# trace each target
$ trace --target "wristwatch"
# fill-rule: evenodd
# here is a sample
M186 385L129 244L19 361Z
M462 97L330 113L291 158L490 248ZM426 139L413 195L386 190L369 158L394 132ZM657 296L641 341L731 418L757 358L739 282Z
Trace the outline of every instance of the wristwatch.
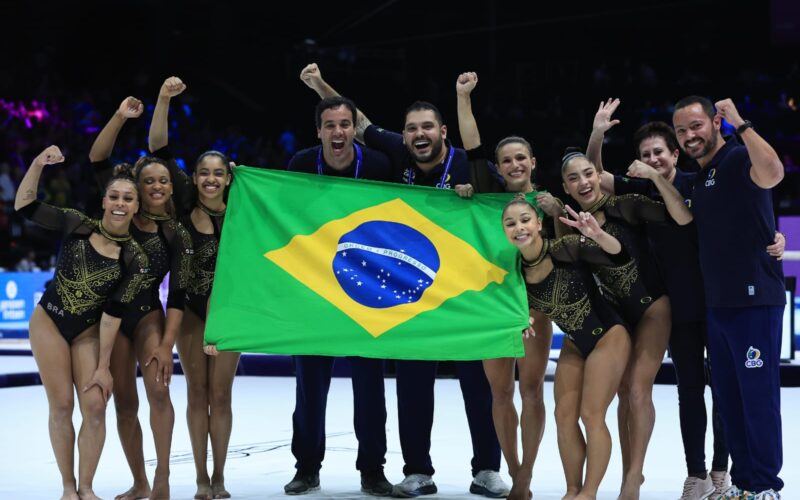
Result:
M744 121L736 130L736 134L740 135L746 130L753 127L752 121L748 120L744 120Z

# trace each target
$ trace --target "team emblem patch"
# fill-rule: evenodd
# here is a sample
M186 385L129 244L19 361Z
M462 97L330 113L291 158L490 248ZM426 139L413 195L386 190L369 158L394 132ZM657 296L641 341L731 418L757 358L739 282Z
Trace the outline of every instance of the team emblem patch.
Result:
M764 362L760 359L761 355L760 350L750 346L747 352L747 359L745 363L746 368L759 368L763 366Z

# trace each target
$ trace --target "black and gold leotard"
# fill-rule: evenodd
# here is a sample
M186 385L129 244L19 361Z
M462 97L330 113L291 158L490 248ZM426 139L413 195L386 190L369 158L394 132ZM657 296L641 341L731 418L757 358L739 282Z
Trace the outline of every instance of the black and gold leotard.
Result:
M123 313L121 332L131 339L140 320L152 310L162 307L159 295L159 285L167 274L170 273L168 298L166 307L183 310L185 294L192 272L192 240L190 234L180 222L171 218L156 221L158 228L157 232L146 232L131 224L131 235L140 244L147 255L150 263L150 271L147 285Z
M193 265L193 270L186 293L186 306L190 309L200 318L205 320L207 313L208 300L210 296L214 278L216 262L219 246L219 236L221 231L222 217L211 216L214 227L214 234L208 234L198 231L192 222L189 214L184 219L184 223L189 229L195 249Z
M664 204L637 194L629 194L618 196L605 196L593 207L589 211L593 213L600 211L604 212L606 220L602 227L609 234L617 238L632 259L621 266L592 265L592 269L600 284L601 290L617 308L623 319L633 327L637 324L649 305L664 294L664 287L652 260L647 251L648 247L644 226L645 222L663 223L667 221L668 215Z
M63 240L58 259L54 278L48 286L39 303L54 322L69 344L82 332L96 323L104 312L115 317L122 317L125 307L130 304L146 285L149 271L147 256L137 242L131 238L121 243L121 254L119 259L109 258L98 253L90 243L89 237L93 232L103 233L100 221L94 220L75 210L58 208L36 201L18 211L26 218L45 228L62 232Z
M192 274L192 238L184 226L174 218L142 215L155 221L158 228L156 232L144 232L132 223L130 227L131 236L139 243L147 255L149 262L149 272L142 290L124 310L120 329L124 335L131 339L140 320L151 311L161 308L159 293L159 286L169 271L170 275L167 308L184 309L185 292ZM109 160L92 163L98 183L102 189L112 176L112 166Z
M544 252L549 255L553 265L553 269L544 280L538 283L526 283L529 307L546 315L554 321L585 357L589 355L597 343L609 329L615 325L624 325L612 306L600 294L590 271L585 265L617 266L631 259L623 249L619 254L610 255L603 251L594 241L578 235L568 235L555 240L545 240Z
M205 320L207 313L208 299L211 293L213 282L220 237L224 220L224 214L215 214L209 210L206 210L212 222L214 231L212 235L198 231L191 219L191 211L199 205L196 188L184 171L178 168L167 146L154 152L154 155L167 161L173 182L173 197L179 219L190 234L193 243L194 253L191 275L188 282L185 305L200 318Z

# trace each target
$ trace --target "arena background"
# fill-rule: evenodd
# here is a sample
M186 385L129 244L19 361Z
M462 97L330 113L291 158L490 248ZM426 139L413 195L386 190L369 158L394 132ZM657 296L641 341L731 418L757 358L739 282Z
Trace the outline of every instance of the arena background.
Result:
M616 116L623 122L609 133L603 152L607 169L622 173L632 159L631 134L641 123L659 118L670 123L672 102L687 94L707 95L714 100L729 97L783 157L786 179L774 191L775 208L790 251L800 249L800 91L800 5L789 0L749 1L605 2L427 2L390 1L340 4L128 1L116 2L16 2L6 5L0 77L0 163L13 181L18 181L31 159L48 144L59 144L68 159L64 166L46 169L40 195L48 201L95 212L100 203L86 156L93 139L124 97L131 94L146 101L146 115L125 125L114 151L114 160L133 160L144 149L154 99L164 78L178 74L189 87L172 105L170 143L189 170L198 154L211 147L226 152L239 163L269 168L283 168L295 150L316 144L312 109L318 98L297 79L302 66L317 61L326 79L360 106L374 123L393 130L401 128L404 107L419 98L440 106L455 144L460 143L455 116L455 79L461 71L478 71L480 82L472 98L483 141L490 147L507 134L518 134L531 139L537 159L536 182L563 198L557 163L566 145L585 145L598 101L609 96L623 99ZM51 235L21 221L6 199L0 219L0 267L12 272L28 254L36 267L46 271L52 266L56 245ZM20 304L6 292L3 321L20 323ZM787 260L786 275L798 276L800 262ZM695 167L683 157L680 166L690 170Z
M623 99L616 116L623 122L609 133L604 149L605 166L622 173L633 158L631 136L640 123L658 119L670 122L671 104L684 95L701 94L714 100L729 97L783 158L787 176L774 191L775 210L792 259L783 264L787 277L800 275L800 115L800 4L794 0L725 0L586 2L353 1L344 3L138 0L62 2L49 1L3 2L0 62L0 179L16 184L33 158L47 145L59 144L68 159L63 166L49 167L42 178L40 199L96 213L100 205L87 157L92 141L124 97L132 94L146 102L145 116L124 126L112 159L133 160L145 149L150 116L161 82L170 75L181 76L189 89L173 101L170 118L170 145L189 171L199 153L211 148L224 151L241 164L282 169L295 150L317 144L312 111L318 98L297 79L302 66L317 61L327 81L358 104L375 124L399 131L406 105L420 98L440 106L455 144L460 145L455 112L455 80L460 71L478 71L480 82L472 98L483 142L490 147L507 134L530 138L537 158L537 182L563 199L557 162L566 146L585 145L599 100L612 96ZM46 439L46 403L27 341L27 318L51 272L57 241L13 214L13 194L4 192L0 204L0 416L5 443L14 451L0 461L7 478L0 490L8 498L50 498L56 490L56 470ZM293 473L289 445L291 433L292 367L288 357L244 355L238 375L279 375L267 378L237 377L234 393L235 422L226 480L239 498L283 497L282 485ZM460 399L455 380L438 381L434 450L439 488L452 499L467 486L463 456L470 454ZM655 387L659 415L648 461L643 497L657 499L677 497L683 477L675 387ZM348 381L336 379L328 412L329 457L323 471L323 497L347 498L358 483L351 465L355 452ZM551 387L545 388L549 426L535 472L536 498L560 498L561 472L556 452ZM185 426L179 416L171 458L173 498L192 497L194 478ZM128 475L114 431L110 430L95 485L107 498L120 490ZM790 419L799 409L800 361L783 365L784 444L797 443L798 429ZM397 481L400 467L393 379L387 380L389 453L386 474ZM785 446L784 498L796 498L800 483L792 475L800 460L797 447ZM614 498L620 462L615 453L599 498ZM177 375L171 389L177 415L185 408L185 381ZM794 300L795 327L787 323L786 358L796 357L789 340L800 324L800 309ZM674 384L674 371L666 359L657 382ZM151 437L144 436L149 474L154 464ZM347 361L335 365L336 375L349 375ZM453 368L444 363L439 374L448 378ZM681 168L694 168L681 157ZM552 357L561 345L557 336Z

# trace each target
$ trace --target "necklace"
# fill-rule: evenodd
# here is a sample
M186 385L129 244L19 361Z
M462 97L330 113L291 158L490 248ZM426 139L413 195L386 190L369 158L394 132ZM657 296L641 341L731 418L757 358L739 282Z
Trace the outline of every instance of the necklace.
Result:
M226 210L224 207L221 211L216 211L210 208L204 204L199 200L197 202L200 209L208 215L214 217L221 217L225 215Z
M171 217L167 215L152 214L144 210L140 210L139 215L145 218L155 222L166 221L171 219Z
M130 240L131 238L130 234L126 234L121 236L115 236L109 233L104 227L101 219L98 223L98 228L101 235L110 240L116 242L125 242Z
M597 201L585 211L591 213L589 214L593 214L599 210L606 204L609 199L608 195L603 194L599 200Z
M530 261L526 260L522 255L521 257L522 265L527 268L532 268L538 265L543 261L547 254L549 247L549 240L545 239L543 242L542 248L538 256L534 260Z

